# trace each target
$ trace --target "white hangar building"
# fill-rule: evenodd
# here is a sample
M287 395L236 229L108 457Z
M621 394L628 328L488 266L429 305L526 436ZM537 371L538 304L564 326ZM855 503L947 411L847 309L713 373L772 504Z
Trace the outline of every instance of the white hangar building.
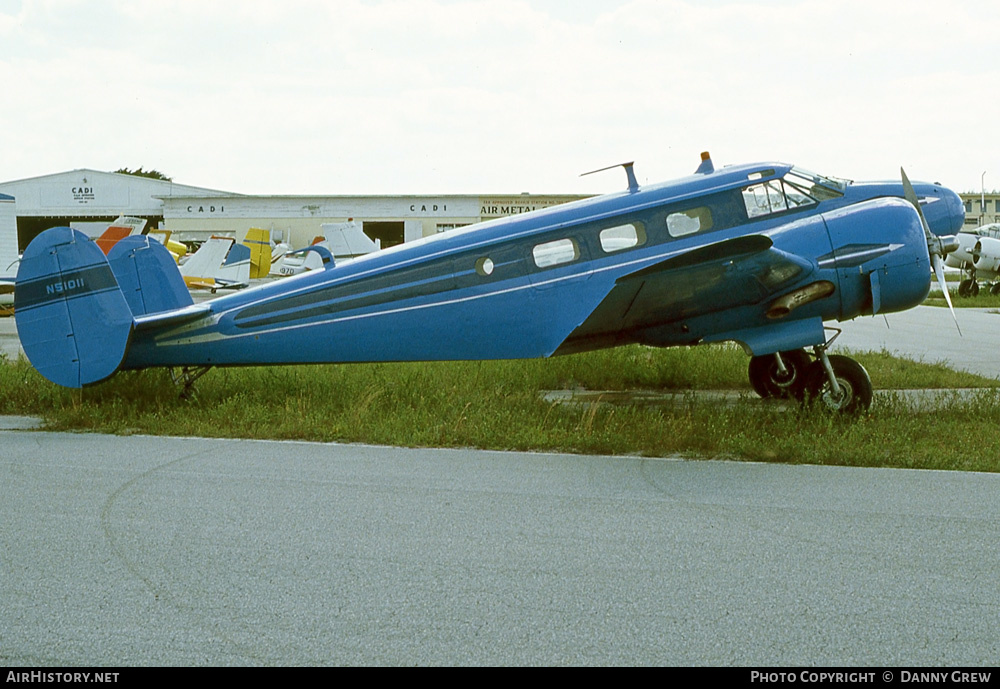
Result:
M150 228L163 223L163 198L176 194L198 194L204 197L231 197L236 195L230 193L133 175L104 172L88 169L79 169L71 171L7 182L0 183L0 193L14 197L16 210L18 243L22 252L33 237L45 229L56 226L71 226L92 234L98 234L110 222L121 214L145 218Z
M275 241L284 241L299 249L321 234L321 224L355 220L372 239L380 239L384 247L488 219L521 213L578 199L585 195L518 195L284 196L245 195L132 175L81 169L20 180L0 183L0 193L15 198L18 245L22 251L39 232L54 226L72 226L94 236L119 215L146 218L148 227L167 229L180 241L202 241L214 234L232 235L240 241L250 227L269 229Z
M240 239L251 226L270 230L272 239L287 242L296 248L308 245L320 234L322 224L356 220L370 238L380 240L383 248L458 227L494 218L522 213L584 197L577 195L520 195L351 196L234 196L227 198L201 195L162 197L164 226L183 241L203 239L212 234L232 234Z

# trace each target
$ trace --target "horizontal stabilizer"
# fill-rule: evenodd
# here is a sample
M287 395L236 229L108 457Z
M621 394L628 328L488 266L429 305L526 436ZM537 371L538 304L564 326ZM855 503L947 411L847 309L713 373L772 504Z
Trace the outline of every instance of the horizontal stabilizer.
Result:
M211 312L211 307L207 304L192 304L192 305L173 311L156 313L135 318L135 329L139 331L161 326L173 326L196 320Z

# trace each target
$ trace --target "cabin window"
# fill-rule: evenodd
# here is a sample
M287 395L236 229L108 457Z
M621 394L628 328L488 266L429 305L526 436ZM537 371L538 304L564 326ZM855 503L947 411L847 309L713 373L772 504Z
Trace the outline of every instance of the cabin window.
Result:
M484 257L477 260L475 267L478 274L482 276L487 276L491 275L495 267L493 260L488 257Z
M699 207L668 214L666 221L668 232L673 237L680 237L711 229L713 224L712 213L708 207Z
M635 247L644 244L646 240L644 228L638 224L631 223L603 229L599 234L600 243L604 252L611 253Z
M570 238L565 238L537 245L531 250L536 267L546 268L569 263L579 258L580 254L576 242Z

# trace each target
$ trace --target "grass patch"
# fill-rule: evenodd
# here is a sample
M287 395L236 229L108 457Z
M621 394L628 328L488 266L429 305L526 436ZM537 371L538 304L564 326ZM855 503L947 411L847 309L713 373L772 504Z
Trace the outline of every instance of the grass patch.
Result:
M994 295L990 294L988 289L982 288L977 296L962 297L952 292L952 303L955 308L1000 308L1000 295ZM932 306L947 307L947 304L941 291L939 290L932 290L922 304Z
M545 360L408 364L373 364L215 369L198 381L195 400L181 401L165 369L119 373L104 383L73 391L48 383L25 361L0 364L0 413L43 416L50 429L151 434L357 442L411 446L466 447L655 456L723 457L762 461L1000 471L1000 433L991 431L1000 412L998 381L951 371L942 365L910 362L879 352L854 355L869 371L878 389L982 387L973 401L953 400L944 411L914 412L899 398L880 399L870 415L853 420L760 403L752 394L746 378L747 357L733 346L662 349L629 347ZM663 406L561 405L542 401L539 391L566 388L598 390L654 389L659 390L730 389L746 391L746 399L730 407L690 398L682 404Z

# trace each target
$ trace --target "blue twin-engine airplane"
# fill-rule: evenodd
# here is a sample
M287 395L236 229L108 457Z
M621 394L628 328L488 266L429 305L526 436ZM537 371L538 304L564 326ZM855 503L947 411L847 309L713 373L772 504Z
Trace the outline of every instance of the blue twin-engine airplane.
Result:
M119 370L179 367L185 387L209 367L271 364L505 359L543 357L634 343L663 347L736 340L752 355L748 374L759 395L814 398L831 409L850 412L868 409L873 395L868 373L852 359L829 354L824 321L909 309L926 298L933 264L943 282L942 257L958 243L949 236L962 226L965 211L957 194L937 184L900 182L854 183L774 162L715 168L707 152L694 174L666 183L639 187L630 163L625 165L629 189L517 216L490 221L400 245L339 264L327 257L323 268L195 305L165 247L140 235L120 241L107 258L91 239L67 227L42 232L25 251L16 280L15 313L22 345L32 364L50 381L74 388L101 381Z

